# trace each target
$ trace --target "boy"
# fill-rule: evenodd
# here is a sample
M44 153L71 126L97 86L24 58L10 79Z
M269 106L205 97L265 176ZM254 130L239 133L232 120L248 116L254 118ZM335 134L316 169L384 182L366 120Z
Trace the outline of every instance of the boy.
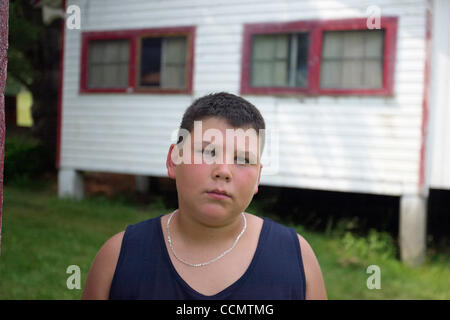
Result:
M244 212L258 189L262 167L260 159L264 142L265 123L260 113L252 104L240 97L226 93L218 93L199 98L185 111L180 128L178 143L170 146L166 163L169 177L176 180L179 208L171 213L133 225L108 240L99 251L90 270L82 299L232 299L237 300L256 299L327 299L319 264L309 244L291 228L283 226L267 218L263 218Z

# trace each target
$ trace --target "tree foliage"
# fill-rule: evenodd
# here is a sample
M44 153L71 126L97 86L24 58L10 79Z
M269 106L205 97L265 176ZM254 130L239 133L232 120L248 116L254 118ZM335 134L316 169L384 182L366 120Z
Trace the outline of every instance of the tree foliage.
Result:
M33 7L29 1L20 0L11 1L9 8L9 37L8 60L8 78L12 78L28 88L31 86L34 78L33 65L37 62L36 56L38 53L39 48L38 44L39 36L43 31L44 27L42 20L41 8Z
M8 84L19 84L24 86L33 94L33 104L32 108L33 124L32 131L35 137L39 139L48 150L48 152L55 154L56 147L57 107L59 82L60 34L62 19L56 20L46 26L43 21L42 9L43 5L50 5L57 8L62 6L60 0L46 1L16 0L10 2L9 13L9 38L8 61Z

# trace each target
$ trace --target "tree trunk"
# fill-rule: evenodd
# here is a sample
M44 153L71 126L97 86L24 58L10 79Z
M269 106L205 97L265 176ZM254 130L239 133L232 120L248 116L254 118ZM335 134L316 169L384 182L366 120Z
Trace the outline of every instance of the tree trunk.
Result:
M7 70L7 58L8 36L8 17L9 1L5 0L1 0L0 3L0 253L1 251L1 238L2 216L3 192L3 177L4 155L5 127L4 100L4 93L6 80Z

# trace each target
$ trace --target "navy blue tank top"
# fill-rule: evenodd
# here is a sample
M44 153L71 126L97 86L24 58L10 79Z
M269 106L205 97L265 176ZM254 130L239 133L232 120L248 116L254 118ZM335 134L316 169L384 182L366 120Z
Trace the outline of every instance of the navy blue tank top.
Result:
M130 300L141 299L152 300L157 299L172 300L213 299L222 300L226 299L235 300L291 300L305 299L305 278L300 247L296 231L292 228L281 225L268 218L264 218L256 250L249 266L243 275L235 282L215 295L210 296L204 295L195 290L186 283L177 272L171 261L164 240L159 216L127 227L125 231L117 264L111 285L109 299L125 299Z

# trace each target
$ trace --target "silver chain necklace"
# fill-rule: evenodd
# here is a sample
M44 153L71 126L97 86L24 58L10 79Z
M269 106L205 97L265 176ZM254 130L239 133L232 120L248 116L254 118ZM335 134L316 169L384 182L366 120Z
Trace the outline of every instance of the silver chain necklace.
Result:
M176 211L174 211L170 216L167 222L167 237L168 241L171 251L175 257L176 259L185 264L194 267L200 267L208 265L218 260L224 256L228 253L234 248L246 229L247 225L247 223L245 215L243 212L241 213L244 221L244 226L242 230L235 240L232 246L217 257L213 259L203 263L193 264L190 263L177 256L173 248L172 242L170 234L170 222L173 216Z

